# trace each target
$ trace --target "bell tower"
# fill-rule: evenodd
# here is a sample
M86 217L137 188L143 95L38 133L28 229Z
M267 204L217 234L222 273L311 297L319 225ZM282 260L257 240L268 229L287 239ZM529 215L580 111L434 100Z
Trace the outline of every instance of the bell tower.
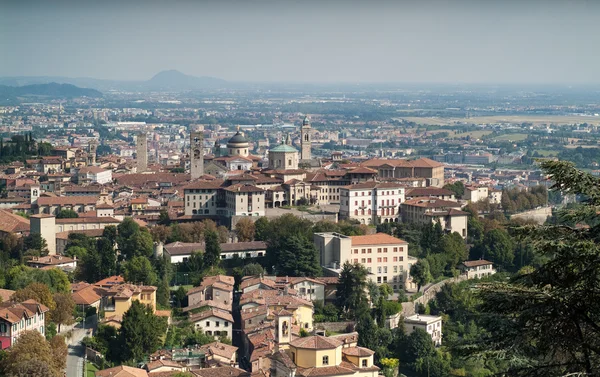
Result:
M87 164L88 166L97 164L96 163L96 157L98 144L97 140L94 139L89 142L88 147L88 160Z
M194 180L199 178L204 174L204 170L203 135L203 131L192 131L190 134L190 161L191 165L190 169L191 173L191 179Z
M312 130L308 116L305 116L302 124L301 131L301 154L300 158L304 161L312 159L311 152L311 147L312 139L311 130Z
M277 350L281 350L288 349L291 341L291 329L292 313L284 309L283 309L278 312L275 315L277 326L275 336Z

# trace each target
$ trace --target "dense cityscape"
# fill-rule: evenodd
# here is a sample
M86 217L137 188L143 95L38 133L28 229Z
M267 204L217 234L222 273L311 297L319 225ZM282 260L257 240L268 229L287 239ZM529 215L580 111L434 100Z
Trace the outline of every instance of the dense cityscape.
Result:
M600 194L600 91L592 84L443 84L380 82L239 81L196 75L172 69L160 71L147 80L124 80L55 75L6 74L0 71L0 377L297 377L600 376L600 250L598 241Z

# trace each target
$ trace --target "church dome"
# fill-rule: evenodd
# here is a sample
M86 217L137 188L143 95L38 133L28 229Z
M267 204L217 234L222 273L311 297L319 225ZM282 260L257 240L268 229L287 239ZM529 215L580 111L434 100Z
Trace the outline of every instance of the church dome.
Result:
M230 143L238 144L241 143L248 143L248 141L243 134L239 131L227 142Z
M302 125L303 123L303 127L304 126L310 125L310 121L308 117L309 116L305 116Z

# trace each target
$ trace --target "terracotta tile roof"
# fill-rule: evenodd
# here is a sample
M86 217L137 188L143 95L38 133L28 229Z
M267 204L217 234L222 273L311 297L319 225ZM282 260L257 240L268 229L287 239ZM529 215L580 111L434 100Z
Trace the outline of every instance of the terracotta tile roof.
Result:
M342 353L345 355L361 357L367 357L373 355L375 352L367 348L361 347L348 347L342 349Z
M109 287L120 284L124 283L124 278L121 276L112 276L104 279L98 282L94 283L94 285L104 287Z
M434 199L427 197L423 197L419 198L414 198L406 201L401 205L412 206L430 208L439 208L448 207L452 208L461 207L460 203L455 201L451 201L439 199Z
M15 292L14 290L4 289L0 289L0 296L1 302L5 302L9 301L11 297Z
M318 377L333 376L355 374L354 368L350 368L347 366L341 366L333 366L313 368L297 368L297 375L305 377Z
M189 290L187 294L188 296L196 292L201 291L214 284L218 282L231 286L233 288L235 281L234 277L223 275L217 275L213 276L208 276L204 277L202 281L198 287L195 287Z
M489 261L485 260L476 260L472 261L465 261L461 263L468 267L475 267L487 265L492 265L493 263Z
M76 305L91 305L97 302L102 298L101 294L104 289L91 285L72 293L72 297Z
M236 184L225 188L226 191L233 192L264 192L264 190L260 188L253 185L247 184Z
M216 317L228 321L232 323L234 322L233 318L230 312L223 310L215 308L210 309L206 310L199 313L190 314L189 319L190 322L197 322L210 317Z
M401 188L405 187L397 183L387 182L378 182L373 181L369 182L366 182L349 185L342 187L349 190L372 189L394 189Z
M288 354L283 350L279 350L281 351L276 352L271 356L272 358L273 359L278 361L285 365L287 368L292 369L296 369L296 365L292 360Z
M427 158L419 158L421 159L414 160L410 160L409 162L412 167L419 168L431 168L442 167L445 165L441 163Z
M95 377L148 377L147 371L143 369L126 366L119 366L111 368L97 371L95 373Z
M351 169L347 171L347 174L369 174L373 175L377 174L377 171L366 167L356 167L358 168Z
M0 217L3 219L0 222L0 232L9 233L16 233L29 232L30 228L30 221L24 217L14 214L10 211L2 209L0 212Z
M261 241L252 241L250 242L224 243L220 244L221 250L223 252L248 251L259 250L266 250L267 246L265 242Z
M261 284L268 287L275 289L277 285L275 281L271 279L257 276L253 276L251 277L247 277L243 278L239 288L242 290L252 286Z
M229 366L222 366L224 367L207 368L196 370L192 370L191 373L199 377L249 377L250 373L244 370L237 368Z
M322 282L327 285L335 285L339 284L339 278L337 277L318 277L314 279L316 279Z
M152 361L148 363L145 366L148 371L148 372L152 372L153 370L158 369L162 367L166 367L177 368L183 370L185 367L177 362L172 360L165 359L162 359L158 360Z
M117 224L121 221L112 217L81 217L79 218L70 218L56 219L56 224L70 224L91 223L102 223Z
M134 174L126 174L115 176L113 176L115 180L118 184L133 187L156 187L160 185L158 184L167 182L176 185L189 182L191 178L190 174L176 173L160 173L146 174L136 173Z
M403 240L389 235L385 233L378 233L373 235L353 236L350 237L352 241L352 246L369 245L376 245L399 244L407 244L407 242Z
M424 188L410 188L406 190L406 196L416 197L439 196L449 196L454 195L454 192L446 189L433 187L426 187Z
M184 185L184 190L195 189L211 189L215 190L221 188L225 182L221 180L199 180L197 181L191 182L191 183L185 186Z
M200 346L199 349L204 351L207 355L212 354L210 355L215 355L230 359L234 359L236 353L239 347L237 347L219 342L215 342Z
M71 258L65 256L57 255L46 255L48 256L36 257L30 257L27 262L27 264L34 265L44 265L55 266L57 265L73 263L75 260Z
M58 205L62 206L69 205L95 205L99 198L92 196L75 196L53 197L46 197L42 196L38 198L37 203L38 206L47 206Z
M20 303L14 303L9 301L0 303L0 320L5 321L11 323L16 323L21 321L21 319L25 319L33 317L34 314L45 313L50 310L44 305L39 303L33 299L29 299Z
M359 334L356 332L352 332L350 333L340 334L336 335L332 335L330 338L334 338L341 341L345 344L348 344L357 343L358 341Z
M342 341L335 338L319 336L319 335L304 337L293 340L290 344L291 345L296 348L311 349L315 349L319 350L326 349L334 349L343 344Z
M262 305L257 307L245 309L241 311L241 319L244 321L258 316L267 315L268 311L268 307L266 305Z

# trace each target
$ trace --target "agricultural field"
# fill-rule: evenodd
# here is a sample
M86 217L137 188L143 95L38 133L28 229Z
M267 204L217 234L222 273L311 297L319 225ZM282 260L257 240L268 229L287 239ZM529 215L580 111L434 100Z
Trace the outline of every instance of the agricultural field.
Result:
M450 118L428 117L401 117L396 119L410 121L419 124L448 126L458 124L488 124L509 123L514 124L531 123L535 125L550 124L562 125L567 124L577 124L586 123L594 125L600 125L600 117L590 116L570 116L543 115L539 116L487 116L464 118Z

